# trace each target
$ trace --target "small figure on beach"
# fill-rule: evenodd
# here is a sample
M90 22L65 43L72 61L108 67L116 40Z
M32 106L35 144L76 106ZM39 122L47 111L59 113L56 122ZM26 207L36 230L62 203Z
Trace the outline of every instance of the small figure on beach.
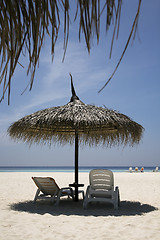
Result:
M158 172L159 168L157 167L152 171L154 172Z
M135 172L138 172L138 167L135 167Z

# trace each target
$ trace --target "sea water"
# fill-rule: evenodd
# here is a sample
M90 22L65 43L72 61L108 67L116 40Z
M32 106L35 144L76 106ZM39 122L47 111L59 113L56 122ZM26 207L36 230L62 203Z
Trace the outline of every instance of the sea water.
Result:
M0 167L0 172L74 172L74 167L72 166L2 166L4 167ZM129 171L129 167L132 167L133 171L137 166L99 166L79 166L79 172L88 172L93 169L106 169L110 170L114 172L125 172ZM138 170L142 169L140 168L143 167L144 167L144 172L151 172L156 168L154 167L148 167L142 166L138 166Z

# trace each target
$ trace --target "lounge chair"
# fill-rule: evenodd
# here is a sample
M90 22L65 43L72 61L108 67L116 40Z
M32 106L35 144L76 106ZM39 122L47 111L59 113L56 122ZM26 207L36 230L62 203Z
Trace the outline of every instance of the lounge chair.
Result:
M132 173L133 172L132 167L129 167L129 172Z
M66 196L74 198L74 196L73 191L71 187L59 188L59 187L56 183L54 179L50 177L32 177L32 178L34 182L38 188L35 195L34 202L35 204L37 199L45 199L50 198L53 202L55 201L56 203L54 204L58 205L60 200L60 197Z
M83 203L83 207L86 208L87 208L88 203L93 202L104 202L113 204L114 208L114 209L118 209L120 202L119 190L116 186L114 190L114 181L113 172L109 170L101 169L94 169L96 170L91 170L89 174L89 178L90 184L87 188L85 198Z
M140 172L144 172L144 167L141 167Z
M153 169L153 172L158 172L159 168L157 166L154 171Z

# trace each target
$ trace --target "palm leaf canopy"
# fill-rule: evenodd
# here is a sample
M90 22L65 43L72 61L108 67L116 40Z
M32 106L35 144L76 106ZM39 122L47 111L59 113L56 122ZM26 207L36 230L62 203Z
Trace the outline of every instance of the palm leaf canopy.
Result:
M32 89L36 69L39 63L40 54L45 41L46 36L50 36L51 44L51 54L53 59L55 51L55 47L61 27L63 26L64 36L64 52L63 61L66 53L72 19L77 20L79 24L78 30L79 40L80 41L82 33L89 53L90 52L91 46L91 41L94 35L95 36L98 44L100 35L100 21L106 21L106 30L113 26L113 32L110 50L110 57L111 57L114 40L116 37L118 39L121 15L122 0L107 0L103 1L97 0L90 0L86 1L80 0L75 1L63 0L4 0L0 0L0 57L1 61L0 66L0 86L2 86L1 93L0 102L3 100L6 92L8 89L8 104L10 101L11 83L17 64L19 64L23 67L21 57L25 55L25 59L28 58L27 75L30 74L30 81L28 85ZM140 13L141 0L138 1L138 6L128 39L123 52L113 73L108 82L112 78L122 59L132 36L134 40L137 29L139 13ZM105 19L101 20L102 15L106 14ZM74 10L74 5L76 3L77 6Z
M139 124L133 121L125 115L113 110L107 108L99 107L92 105L84 104L77 96L75 92L71 77L72 95L71 100L66 105L49 108L44 110L38 111L30 115L24 117L10 126L8 130L9 135L15 140L19 139L30 144L35 143L51 144L59 142L60 144L73 143L75 138L75 133L78 134L79 142L84 144L88 144L89 146L102 144L103 145L109 146L122 144L126 145L127 144L131 145L138 144L142 136L143 131L143 127Z

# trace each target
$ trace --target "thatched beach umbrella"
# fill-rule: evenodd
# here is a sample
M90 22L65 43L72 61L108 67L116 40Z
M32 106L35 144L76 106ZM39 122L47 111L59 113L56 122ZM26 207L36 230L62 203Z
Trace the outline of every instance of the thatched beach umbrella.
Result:
M34 143L38 143L51 144L55 142L59 142L62 144L71 143L75 142L75 183L71 185L75 187L75 200L78 200L78 187L82 185L78 181L78 143L88 144L89 146L102 144L108 146L123 144L129 144L131 145L138 144L142 136L143 128L142 126L135 122L125 115L109 109L95 106L93 105L84 104L77 96L74 88L71 75L71 80L72 96L70 102L63 106L54 107L39 111L32 114L24 117L10 126L8 130L9 135L14 139L19 139L30 144Z

